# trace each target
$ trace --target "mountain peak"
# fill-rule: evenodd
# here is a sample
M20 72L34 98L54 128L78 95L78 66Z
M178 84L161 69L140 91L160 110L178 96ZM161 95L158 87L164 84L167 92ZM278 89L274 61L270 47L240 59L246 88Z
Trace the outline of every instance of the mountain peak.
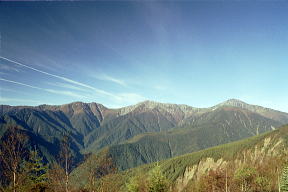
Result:
M193 109L193 107L187 105L181 104L165 103L148 100L144 100L146 101L141 102L135 105L138 106L143 106L147 108L153 108L157 107L164 108L171 108L169 109L175 108L186 109L190 108L188 109Z
M232 98L233 99L229 99L215 106L214 105L214 109L216 106L216 108L224 106L236 107L243 108L250 108L250 105L240 100Z
M230 99L217 105L212 108L216 108L225 106L236 107L249 110L253 112L262 113L260 114L265 113L268 111L274 111L273 109L262 107L263 106L253 105L249 104L237 99Z
M168 103L163 103L149 100L145 100L145 101L139 103L135 105L133 105L118 109L120 115L124 115L131 112L135 110L140 111L150 110L156 108L159 110L166 111L170 113L179 113L177 112L183 113L185 114L194 112L197 109L187 105L183 105Z
M246 104L248 104L238 99L231 98L233 99L228 99L228 100L223 102L222 104L229 105L233 105L231 106L237 105L235 106Z
M147 108L153 108L161 106L161 107L170 106L170 107L173 106L177 106L177 104L165 103L158 102L150 100L146 100L142 102L141 102L135 105L138 106L145 106Z
M155 101L149 100L144 100L146 101L141 102L135 105L143 105L143 104L147 106L154 105L156 105L160 103Z

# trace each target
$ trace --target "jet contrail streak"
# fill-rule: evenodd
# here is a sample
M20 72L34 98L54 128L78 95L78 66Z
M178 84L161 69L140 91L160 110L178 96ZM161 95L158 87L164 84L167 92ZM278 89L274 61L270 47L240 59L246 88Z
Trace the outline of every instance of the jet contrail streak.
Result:
M2 56L0 56L1 59L11 62L18 65L35 71L43 74L57 78L67 82L73 84L87 88L88 88L97 92L97 93L113 97L117 99L119 99L118 96L116 96L113 94L100 89L95 88L89 85L76 81L73 80L65 77L49 73L29 66L7 58Z
M15 84L24 86L35 89L48 92L51 93L59 94L69 96L81 98L85 97L87 96L80 95L72 92L66 91L60 91L51 89L47 89L38 87L23 83L15 81L2 78L0 78L0 81L3 81Z
M0 78L1 81L9 82L12 83L24 86L36 89L40 90L44 90L41 88L37 87L23 83L10 80L6 79Z

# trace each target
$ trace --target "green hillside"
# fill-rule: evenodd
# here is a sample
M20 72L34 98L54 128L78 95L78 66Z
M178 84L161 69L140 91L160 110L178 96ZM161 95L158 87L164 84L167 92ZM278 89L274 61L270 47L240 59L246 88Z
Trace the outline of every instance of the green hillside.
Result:
M119 169L122 170L140 165L142 164L149 163L189 153L210 147L238 140L244 138L253 136L271 130L271 126L277 124L280 126L277 122L259 115L251 112L247 115L247 111L238 109L231 112L231 110L226 108L220 108L211 112L201 115L198 119L194 119L193 123L168 131L156 133L142 134L135 137L121 144L112 146L108 149L111 156L115 161ZM250 123L247 125L244 123Z
M288 148L288 126L284 126L277 130L266 133L246 139L218 146L192 153L165 160L158 163L163 173L175 191L193 191L192 188L200 182L202 177L206 175L211 171L216 170L228 170L231 172L247 166L249 166L257 168L262 166L269 171L273 168L277 168L278 172L273 173L267 172L262 173L264 177L268 176L264 174L278 174L280 169L284 166L285 162L287 163L288 155L287 146ZM127 183L133 178L148 178L151 171L155 168L156 164L148 164L121 172L115 175L109 175L109 178L117 178L123 183L115 183L116 187L121 187L121 191L127 191ZM72 175L86 175L78 169L76 169ZM270 187L277 187L275 182L278 178L274 177ZM85 167L85 163L80 166L81 168Z

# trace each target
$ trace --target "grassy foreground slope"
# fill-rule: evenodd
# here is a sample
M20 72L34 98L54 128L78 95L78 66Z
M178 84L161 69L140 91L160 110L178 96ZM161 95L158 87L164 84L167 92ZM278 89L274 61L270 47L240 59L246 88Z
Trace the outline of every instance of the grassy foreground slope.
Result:
M190 182L194 179L201 176L201 174L205 174L209 169L225 168L226 163L233 162L235 169L241 167L243 164L248 163L258 166L258 164L265 162L265 158L275 157L282 159L287 159L288 155L287 151L288 143L288 126L284 126L277 130L253 137L239 141L223 145L218 146L197 152L181 156L164 161L160 162L161 167L166 176L172 181L177 188L182 185L188 184L190 180ZM194 166L196 170L193 172L190 168ZM187 181L183 181L185 177L190 179Z
M272 160L278 164L274 166L281 166L284 161L288 158L288 153L287 149L288 145L288 126L284 126L279 129L243 140L222 145L203 150L162 161L158 163L163 173L170 183L174 191L191 191L194 186L203 175L207 174L210 170L225 169L229 171L233 171L246 166L258 167ZM111 183L111 191L113 185L117 185L116 188L121 191L127 191L126 184L132 178L148 178L152 169L157 165L154 163L140 166L135 168L120 172L118 174L108 175L107 177L111 179L116 178L118 182ZM271 177L274 181L271 184L275 185L276 171L270 171ZM76 175L81 178L80 174L85 175L84 173L76 169L72 175ZM80 166L85 168L85 163Z

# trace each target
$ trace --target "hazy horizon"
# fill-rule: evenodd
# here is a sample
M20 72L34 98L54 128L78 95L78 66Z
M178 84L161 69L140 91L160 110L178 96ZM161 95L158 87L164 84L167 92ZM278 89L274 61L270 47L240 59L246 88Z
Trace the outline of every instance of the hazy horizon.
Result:
M286 97L288 91L284 88L287 84L288 61L288 2L280 1L244 1L225 1L137 2L131 1L111 2L82 2L0 2L0 30L1 34L0 59L0 104L16 105L65 104L76 101L100 103L108 107L115 108L132 105L145 100L149 100L166 103L186 104L193 107L209 107L229 99L236 98L250 104L258 105L282 111L288 112L288 101Z

